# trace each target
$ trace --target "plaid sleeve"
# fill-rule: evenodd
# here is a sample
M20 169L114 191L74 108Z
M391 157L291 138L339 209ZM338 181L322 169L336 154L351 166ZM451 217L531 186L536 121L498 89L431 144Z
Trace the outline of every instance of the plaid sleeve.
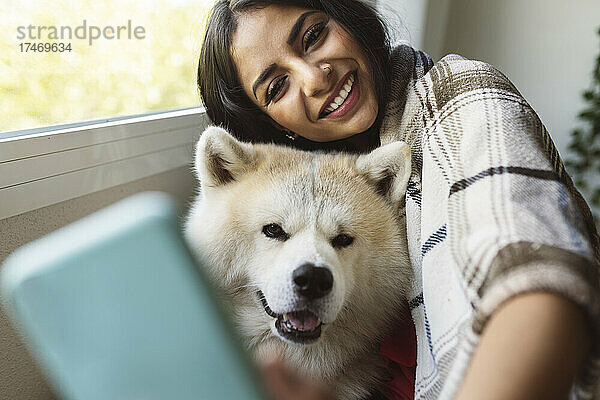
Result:
M442 183L443 189L432 190L440 196L427 200L445 205L446 239L468 297L475 311L472 329L474 334L479 335L492 312L504 302L517 294L540 290L558 294L575 302L585 309L594 328L592 351L584 372L579 376L576 388L580 399L593 398L600 370L600 306L598 268L599 250L597 233L588 207L565 171L557 151L540 119L507 78L488 64L452 55L441 59L422 80L422 105L429 115L422 144L423 159L428 160L430 168L424 166L422 181L424 186L432 182ZM429 179L428 173L436 175L435 179Z

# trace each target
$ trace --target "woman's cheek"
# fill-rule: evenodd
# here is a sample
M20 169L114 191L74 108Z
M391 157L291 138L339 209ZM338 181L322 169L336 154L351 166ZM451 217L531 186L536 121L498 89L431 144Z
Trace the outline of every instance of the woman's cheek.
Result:
M299 105L295 105L290 102L280 104L277 111L270 115L273 119L281 125L291 130L296 132L298 128L304 125L300 119L300 115L298 115Z

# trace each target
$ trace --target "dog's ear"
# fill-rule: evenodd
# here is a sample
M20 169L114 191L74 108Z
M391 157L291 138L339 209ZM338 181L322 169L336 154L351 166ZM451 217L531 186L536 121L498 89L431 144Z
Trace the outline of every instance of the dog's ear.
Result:
M388 198L394 203L399 202L405 194L409 178L411 174L411 159L409 146L404 142L393 142L380 147L367 154L359 156L356 162L356 167L358 171L364 174L367 178L375 187L378 193Z
M254 158L254 150L251 144L241 142L237 140L225 130L215 126L210 126L201 135L196 147L195 156L195 169L202 188L221 186L235 180L245 173L253 162Z

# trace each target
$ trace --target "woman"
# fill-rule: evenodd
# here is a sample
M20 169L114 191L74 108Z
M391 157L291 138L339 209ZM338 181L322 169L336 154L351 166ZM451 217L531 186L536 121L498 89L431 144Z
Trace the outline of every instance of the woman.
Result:
M328 149L363 152L392 141L403 140L411 146L414 167L406 199L407 231L415 282L410 304L418 339L418 360L414 396L418 398L501 399L565 399L570 390L580 398L592 398L600 360L599 323L598 264L598 239L589 210L565 173L557 153L538 117L506 78L487 64L449 55L434 66L428 56L403 45L391 51L385 25L372 9L358 0L301 0L275 1L221 0L216 3L209 21L198 68L198 84L209 118L244 141L281 143L304 149ZM317 388L306 394L296 390L306 384L278 364L266 368L269 385L279 399L328 398Z

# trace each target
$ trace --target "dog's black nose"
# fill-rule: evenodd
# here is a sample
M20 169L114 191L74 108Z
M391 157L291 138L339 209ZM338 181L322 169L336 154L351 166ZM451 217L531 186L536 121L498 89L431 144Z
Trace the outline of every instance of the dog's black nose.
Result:
M317 267L313 264L307 263L302 265L293 271L293 276L294 288L297 294L310 300L321 298L331 291L333 284L333 276L329 269L322 267Z

